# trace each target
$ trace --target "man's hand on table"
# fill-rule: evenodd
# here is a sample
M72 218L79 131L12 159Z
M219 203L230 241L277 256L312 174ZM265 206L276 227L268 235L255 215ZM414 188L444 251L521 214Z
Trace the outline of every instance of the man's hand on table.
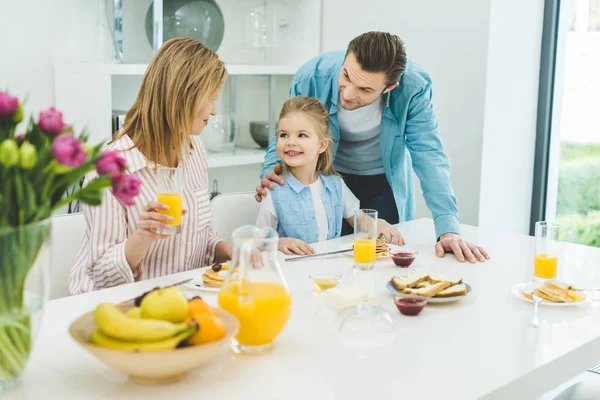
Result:
M490 258L487 252L481 247L468 242L459 235L455 233L446 233L441 236L439 241L435 246L435 252L438 257L444 257L444 253L454 253L459 262L465 262L466 259L471 263L476 263L477 261L484 262L485 260Z
M280 176L283 171L283 169L279 163L277 163L274 168L274 171L270 172L265 175L261 181L261 185L256 188L256 193L255 198L257 202L261 202L263 197L267 197L267 192L264 188L275 189L275 183L282 185L286 182Z

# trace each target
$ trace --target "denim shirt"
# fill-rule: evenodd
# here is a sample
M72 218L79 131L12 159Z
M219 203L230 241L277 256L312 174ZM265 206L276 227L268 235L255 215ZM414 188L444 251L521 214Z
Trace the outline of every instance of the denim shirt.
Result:
M385 174L392 189L399 216L400 222L412 220L415 216L414 186L412 176L412 168L420 180L425 201L432 214L435 226L436 238L447 232L459 233L458 212L457 203L450 181L450 162L443 150L438 125L431 101L432 97L431 78L421 67L409 60L397 87L383 96L384 108L382 116L380 132L380 143ZM298 70L292 81L289 93L291 97L301 95L318 98L329 112L334 156L337 151L340 135L337 112L338 108L338 78L345 56L345 51L325 53L309 61ZM264 167L260 177L273 170L275 163L279 161L276 150L276 134L267 148Z
M285 185L277 185L271 192L278 223L277 230L281 237L289 237L302 240L307 243L319 242L318 226L315 215L314 205L311 188L302 184L290 173L285 179ZM342 202L342 186L341 179L338 175L330 176L320 175L323 185L322 199L327 217L328 234L327 239L339 237L341 232L343 207Z

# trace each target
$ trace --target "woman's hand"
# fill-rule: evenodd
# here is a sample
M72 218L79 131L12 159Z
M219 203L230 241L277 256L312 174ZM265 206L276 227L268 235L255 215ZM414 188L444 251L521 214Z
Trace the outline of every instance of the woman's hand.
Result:
M159 201L152 201L145 206L144 205L143 211L140 215L138 225L137 233L145 239L146 239L150 242L154 242L156 240L170 237L172 235L165 235L157 233L157 229L170 229L173 227L166 223L173 220L174 218L168 215L159 213L158 210L167 210L168 206L158 202ZM182 215L186 215L187 211L183 210Z
M173 220L173 217L157 212L157 210L165 210L169 207L156 201L152 201L143 207L143 211L140 215L138 223L138 229L125 241L125 255L132 271L136 271L150 246L156 240L170 237L170 235L165 235L157 233L157 228L166 229L170 229L172 226L165 223ZM182 214L185 215L187 211L183 210Z
M384 237L387 243L399 246L405 245L405 242L400 232L386 221L379 218L377 224L378 236Z
M282 252L287 255L307 255L314 254L314 249L309 245L303 241L298 239L292 238L279 238L279 244L278 249Z
M138 228L136 232L145 239L149 240L151 242L162 238L166 238L170 236L157 233L157 229L170 229L172 226L166 223L172 221L174 218L168 215L159 213L158 210L167 210L168 206L158 202L159 201L152 201L145 205L142 212L139 217Z

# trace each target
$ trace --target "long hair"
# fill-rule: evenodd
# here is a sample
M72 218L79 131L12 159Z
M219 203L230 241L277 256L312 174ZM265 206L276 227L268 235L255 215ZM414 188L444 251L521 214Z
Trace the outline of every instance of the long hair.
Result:
M224 64L215 53L193 38L174 38L164 43L152 59L144 75L138 95L133 105L127 113L124 125L120 132L116 135L115 140L125 135L129 136L138 150L150 161L173 167L189 152L191 145L190 134L195 114L200 106L218 94L222 88L227 77L227 72Z
M329 122L329 116L327 111L318 99L304 96L297 96L286 101L283 105L279 118L280 120L290 114L295 113L302 113L311 119L317 128L317 134L320 139L325 139L329 142L325 151L319 155L317 163L317 171L324 175L338 175L333 166L333 142L331 136ZM287 169L286 164L283 169Z

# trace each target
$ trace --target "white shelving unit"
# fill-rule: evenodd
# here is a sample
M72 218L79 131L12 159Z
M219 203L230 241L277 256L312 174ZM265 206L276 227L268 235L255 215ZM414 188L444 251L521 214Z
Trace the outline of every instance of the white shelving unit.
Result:
M90 142L96 144L110 139L113 104L112 79L117 76L143 76L147 68L147 64L105 64L83 63L63 63L54 65L56 107L66 115L69 122L75 125L78 130L85 127L90 134ZM234 153L208 153L208 160L209 168L217 168L255 164L261 164L264 160L265 151L261 149L236 148ZM226 65L230 76L264 76L269 78L269 85L273 85L273 77L280 75L292 76L297 70L299 66L267 65Z
M269 0L256 2L233 0L217 0L223 16L226 32L216 54L225 61L229 76L227 87L222 93L219 113L225 112L235 123L239 146L234 153L207 153L209 168L226 170L228 180L236 180L244 168L227 169L226 167L249 166L244 170L257 169L264 160L264 150L250 147L254 145L249 132L249 123L256 121L267 121L270 126L275 127L281 101L285 98L291 78L302 64L320 53L321 43L323 0L277 0L276 10L279 21L288 21L277 33L279 44L262 46L249 40L248 15L267 6ZM152 0L123 1L121 15L123 63L108 63L82 62L86 57L64 58L54 65L55 106L64 113L65 119L79 130L85 127L89 133L90 143L109 142L112 130L111 121L114 110L126 111L131 106L149 62L154 53L152 44L148 43L145 28L145 18L147 11L153 4Z
M218 153L207 151L207 161L209 168L217 168L257 164L262 164L264 161L265 153L265 149L254 149L236 148L234 152L226 152Z
M226 32L216 54L226 63L229 78L217 104L217 114L224 114L233 122L237 136L235 152L221 153L207 152L211 189L217 180L220 192L251 191L256 187L258 175L264 161L265 150L258 148L250 132L251 122L266 122L274 128L282 102L288 97L289 82L300 66L321 52L322 40L322 18L323 0L276 0L278 21L283 23L275 46L257 44L250 39L247 16L258 8L265 8L270 0L251 1L245 0L216 0L223 14ZM101 63L90 61L93 52L82 39L79 51L61 54L54 65L55 106L64 113L65 121L74 125L77 131L87 127L91 143L109 142L111 136L113 112L121 113L131 107L154 52L152 44L148 42L145 27L146 12L153 5L153 0L122 1L121 25L122 63ZM78 26L69 30L75 35L90 23L94 23L99 18L95 10L84 20L78 16ZM112 4L109 0L109 13L112 13ZM208 130L202 134L207 136L212 132Z

